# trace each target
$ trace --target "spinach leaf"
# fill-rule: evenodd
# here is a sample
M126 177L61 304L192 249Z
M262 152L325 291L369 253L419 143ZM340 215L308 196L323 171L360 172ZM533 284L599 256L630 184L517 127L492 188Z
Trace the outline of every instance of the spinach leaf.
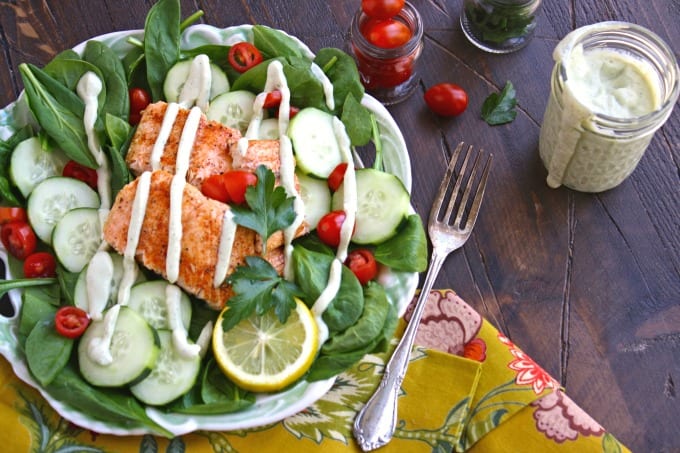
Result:
M323 71L332 83L334 88L334 96L336 108L334 113L338 113L342 110L347 97L351 94L355 100L361 100L365 91L360 79L359 73L354 60L351 56L339 49L335 48L322 48L317 54L314 61Z
M136 87L145 89L146 91L150 91L149 85L146 76L146 61L143 48L141 47L134 47L123 57L122 62L125 72L128 88Z
M355 323L359 318L364 310L364 298L361 285L350 269L343 265L342 267L340 287L335 297L330 303L322 315L323 320L331 333L343 331ZM327 285L329 273L334 256L316 252L297 246L293 251L293 263L296 282L307 296L307 302L312 303L316 300Z
M371 139L373 135L371 113L349 92L343 106L341 120L345 126L348 135L353 146L362 146L368 143Z
M515 109L517 103L516 92L512 83L508 80L505 86L500 93L492 93L486 98L482 106L481 115L484 120L490 125L499 125L511 122L515 119L517 113Z
M57 310L56 306L52 304L47 293L38 290L38 288L26 288L22 294L22 301L21 312L19 320L19 335L23 337L27 337L38 323L43 320L53 317Z
M81 59L63 59L52 60L43 70L47 74L70 90L73 95L80 99L76 94L78 82L85 73L90 72L94 72L103 81L103 74L97 67L90 63ZM101 91L98 96L98 104L101 105L105 102L107 95L105 86L103 86ZM80 106L76 102L73 112L81 116L80 111Z
M303 52L299 43L295 39L283 32L263 25L253 25L254 44L261 53L265 59L272 58L278 56L289 57L305 57L305 53Z
M58 334L54 325L54 319L52 315L48 315L47 319L37 323L31 331L26 340L25 349L27 363L30 370L33 375L43 387L49 385L62 370L69 360L75 341Z
M427 241L423 225L420 216L416 214L411 214L406 220L397 235L378 245L375 250L374 255L377 261L395 270L411 272L422 272L426 270L427 266Z
M97 168L96 162L90 152L87 143L87 139L82 119L85 106L78 96L66 87L35 66L23 63L19 66L29 106L40 125L66 154L70 158L90 168Z
M179 0L159 0L150 10L146 18L144 30L144 54L146 62L146 75L153 102L163 98L163 85L165 77L170 68L179 60L180 50L180 27L181 13Z
M58 305L60 297L62 298L70 305L75 305L75 289L79 275L79 273L69 271L62 265L58 262L57 267L57 279L59 284L60 296L55 298L54 299Z
M366 346L364 349L345 353L329 355L322 355L316 358L305 377L307 381L312 382L327 379L333 377L346 370L363 358L365 354L369 353L376 346L372 344Z
M87 42L83 56L84 60L92 64L98 68L103 76L102 81L106 88L106 97L104 102L100 104L100 117L104 117L108 114L127 120L129 112L129 98L125 71L122 63L114 51L104 44L94 40Z
M54 283L57 281L53 278L21 278L23 279L4 280L0 280L0 297L4 296L9 290L19 288L24 288L36 286L49 285Z
M11 182L9 171L11 155L15 147L21 142L33 136L33 132L31 126L25 126L18 130L10 137L6 141L0 140L0 198L4 199L7 204L14 206L20 206L24 204L23 196L19 192L12 189L13 185Z
M132 128L127 120L109 113L107 113L104 118L105 130L110 143L119 154L129 140L131 136Z
M52 61L58 60L61 59L69 59L76 60L81 59L80 55L75 51L72 49L68 49L61 52L54 57L53 57ZM48 63L48 67L49 65L51 63Z

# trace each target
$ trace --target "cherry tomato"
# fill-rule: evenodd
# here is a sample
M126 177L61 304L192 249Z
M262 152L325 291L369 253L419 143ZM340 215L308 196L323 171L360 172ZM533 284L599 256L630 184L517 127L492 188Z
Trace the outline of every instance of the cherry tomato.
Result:
M424 99L429 108L436 113L443 116L456 116L461 114L466 108L468 104L468 97L466 92L458 85L451 83L440 83L429 88L424 95Z
M263 104L263 108L269 109L270 108L274 108L279 106L281 102L282 98L282 94L280 90L274 90L266 94L265 100Z
M225 173L223 176L223 183L229 195L231 202L235 204L243 204L246 202L245 197L246 190L248 186L255 185L257 182L257 176L252 172L240 170L233 170Z
M377 276L377 263L372 252L367 249L356 249L349 253L345 263L355 275L362 285L366 284Z
M338 164L330 174L327 179L328 186L332 192L335 192L343 182L345 174L348 164L344 162L339 164Z
M35 250L37 242L36 236L32 228L27 222L21 221L12 221L3 225L0 234L2 242L5 248L11 255L20 260L23 260Z
M361 31L365 38L372 44L380 48L389 49L401 46L410 40L412 36L411 29L401 21L393 19L379 19L369 18L362 26Z
M24 208L18 207L0 207L0 225L3 225L9 222L16 221L28 222L26 211Z
M371 17L381 19L387 19L397 15L404 6L405 0L362 0L361 7L365 14Z
M83 310L74 306L63 306L55 313L55 328L59 334L65 337L73 339L80 337L85 331L90 321L88 314Z
M151 101L151 97L149 93L145 90L141 88L131 88L129 91L130 106L130 110L129 119L130 124L134 125L138 124L141 118L141 112L149 105Z
M52 254L45 252L36 252L28 256L25 260L23 266L23 271L26 278L56 277L56 261Z
M228 53L228 59L229 63L237 72L242 73L262 62L263 58L259 50L252 44L248 42L239 42L231 47Z
M341 210L332 211L322 217L319 221L317 227L317 234L320 240L325 244L333 247L337 247L340 244L341 228L346 218L345 212Z
M232 202L230 198L224 183L223 174L217 174L209 177L204 181L201 187L201 192L206 196L212 199L226 203Z
M84 182L89 185L92 189L97 190L98 175L96 170L80 164L78 162L71 160L65 166L62 172L62 176L74 178Z

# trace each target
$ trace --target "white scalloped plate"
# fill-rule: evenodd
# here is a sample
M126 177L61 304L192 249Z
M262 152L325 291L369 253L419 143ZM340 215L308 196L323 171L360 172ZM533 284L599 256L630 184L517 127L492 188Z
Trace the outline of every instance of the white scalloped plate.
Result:
M149 407L146 412L155 422L176 436L199 430L230 431L257 427L274 423L305 409L322 397L333 385L335 378L311 383L302 381L286 391L258 396L254 405L240 412L216 415L189 415L163 412ZM56 411L63 417L80 426L99 433L122 435L132 435L152 433L146 426L124 427L92 418L53 398L43 390L30 374L17 340L18 315L21 305L21 292L13 289L9 294L16 314L11 318L0 316L0 354L4 355L12 365L15 374L23 381L36 388ZM361 103L375 113L380 129L383 146L385 169L399 177L410 192L411 186L411 168L406 146L401 132L384 105L366 94ZM242 40L253 41L252 25L240 25L222 29L202 24L190 27L183 33L181 48L186 49L207 44L231 44ZM386 272L379 277L380 283L386 288L390 301L396 306L401 317L418 286L418 273ZM18 100L0 110L0 138L7 139L19 128L34 121L21 95ZM92 38L105 43L120 55L124 55L130 48L127 38L131 36L142 38L142 30L116 32ZM309 55L314 56L307 46L298 40L301 49ZM7 264L6 253L0 247L0 258ZM73 49L80 53L84 48L84 42ZM8 268L6 278L11 279Z

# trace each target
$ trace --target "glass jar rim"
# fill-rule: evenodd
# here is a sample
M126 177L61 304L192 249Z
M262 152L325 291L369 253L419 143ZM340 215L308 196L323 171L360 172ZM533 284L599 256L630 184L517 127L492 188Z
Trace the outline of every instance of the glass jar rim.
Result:
M387 59L400 57L410 53L418 49L424 33L422 18L414 5L406 0L403 7L397 15L397 17L401 17L412 30L412 36L408 41L400 46L393 48L380 48L369 42L360 31L360 24L364 19L369 17L359 8L352 20L350 33L354 44L358 46L361 51L372 57Z

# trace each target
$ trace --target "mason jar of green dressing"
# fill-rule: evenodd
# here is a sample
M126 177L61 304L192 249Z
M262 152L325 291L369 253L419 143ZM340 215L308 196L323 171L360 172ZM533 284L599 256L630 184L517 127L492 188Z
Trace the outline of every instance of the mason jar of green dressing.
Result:
M553 57L556 62L551 76L551 92L541 128L539 144L540 156L548 172L547 183L552 189L562 185L583 192L601 192L619 185L636 167L654 134L667 120L678 98L680 87L678 64L671 49L654 33L638 25L622 22L602 22L577 29L566 36L555 48Z

